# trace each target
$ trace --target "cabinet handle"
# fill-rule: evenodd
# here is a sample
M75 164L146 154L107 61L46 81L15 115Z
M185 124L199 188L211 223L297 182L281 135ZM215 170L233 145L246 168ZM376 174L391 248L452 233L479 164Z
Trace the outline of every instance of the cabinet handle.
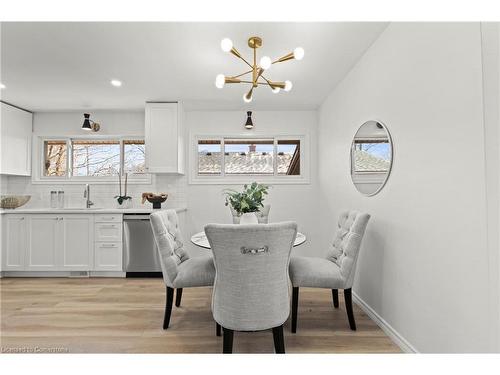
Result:
M116 225L101 225L101 228L116 228Z
M25 220L25 217L21 217L20 220Z
M114 244L102 244L101 247L106 248L113 248L117 246Z
M102 217L102 220L114 220L115 217Z

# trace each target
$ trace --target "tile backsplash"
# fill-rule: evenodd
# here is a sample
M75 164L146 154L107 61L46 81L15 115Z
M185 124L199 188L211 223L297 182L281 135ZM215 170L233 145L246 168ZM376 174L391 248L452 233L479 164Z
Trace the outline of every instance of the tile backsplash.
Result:
M31 200L23 207L28 208L43 208L50 207L50 192L53 190L60 190L64 191L65 207L77 208L78 207L85 207L86 200L83 196L85 184L32 184L31 177L15 176L2 176L0 182L1 194L31 195ZM143 192L164 193L168 193L168 198L162 207L186 207L187 177L174 175L157 175L153 177L152 184L129 184L127 188L127 194L132 196L132 207L137 208L149 208L153 205L148 202L141 204L141 196ZM94 203L96 207L108 208L115 207L116 201L113 197L119 193L118 183L102 184L94 184L90 183L91 189L91 199Z

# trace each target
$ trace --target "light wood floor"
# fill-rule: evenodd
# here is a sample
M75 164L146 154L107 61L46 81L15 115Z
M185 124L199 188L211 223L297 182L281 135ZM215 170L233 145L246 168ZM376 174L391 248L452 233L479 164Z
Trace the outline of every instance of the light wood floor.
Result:
M0 278L1 314L1 350L16 347L62 348L72 353L220 353L222 349L222 338L215 335L215 325L210 310L211 288L192 288L184 290L181 308L174 307L169 330L162 330L165 292L162 279L120 279L98 278L91 279L43 278ZM285 325L285 342L287 353L361 353L400 352L398 348L357 305L354 309L358 330L354 332L349 329L342 293L338 296L341 302L339 309L333 309L330 290L300 288L298 329L296 334L290 334L290 321ZM268 332L234 333L234 353L274 353L272 333Z

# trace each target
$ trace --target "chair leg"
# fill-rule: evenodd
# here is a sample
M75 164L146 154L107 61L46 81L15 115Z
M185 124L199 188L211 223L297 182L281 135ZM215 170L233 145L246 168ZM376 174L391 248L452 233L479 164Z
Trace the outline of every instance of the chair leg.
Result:
M283 325L282 325L278 327L274 327L273 330L272 328L275 351L276 354L284 354L285 352L284 336L283 331Z
M233 341L234 331L229 329L223 328L223 353L226 354L230 354L232 353L233 345Z
M339 289L332 289L332 293L333 303L334 307L337 308L339 307L338 290Z
M298 303L299 291L299 287L293 287L292 296L292 326L291 331L292 333L296 333L297 323Z
M164 316L163 329L168 329L170 320L173 302L174 293L174 289L167 286L166 289L166 303Z
M216 336L220 337L221 335L221 328L220 324L216 323Z
M182 294L183 290L182 288L177 288L176 291L176 298L175 305L176 307L180 307L181 303Z
M344 295L346 307L350 328L351 330L355 331L356 329L356 325L354 316L353 312L352 297L352 289L350 288L344 290Z

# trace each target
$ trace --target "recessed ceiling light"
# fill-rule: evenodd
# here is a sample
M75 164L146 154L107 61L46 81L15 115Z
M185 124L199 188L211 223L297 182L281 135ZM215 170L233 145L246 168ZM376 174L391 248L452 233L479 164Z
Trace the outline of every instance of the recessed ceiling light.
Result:
M122 82L118 80L114 79L110 81L111 85L116 86L114 87L118 87L122 86Z
M0 89L4 89L7 87L2 83L0 83Z

